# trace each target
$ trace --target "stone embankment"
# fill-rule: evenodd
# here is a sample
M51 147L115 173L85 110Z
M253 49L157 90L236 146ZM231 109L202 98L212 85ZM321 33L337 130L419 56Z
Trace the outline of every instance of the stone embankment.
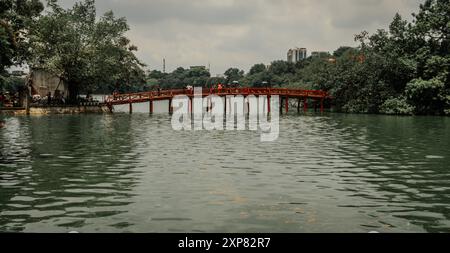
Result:
M103 105L88 105L84 106L60 106L38 107L30 107L28 115L42 115L63 114L72 114L95 113L108 113L110 112L107 106ZM9 115L27 115L27 110L24 108L0 108L0 114Z

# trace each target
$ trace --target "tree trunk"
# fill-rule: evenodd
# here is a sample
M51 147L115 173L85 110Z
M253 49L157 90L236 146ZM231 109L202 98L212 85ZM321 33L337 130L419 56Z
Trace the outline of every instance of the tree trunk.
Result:
M69 95L68 100L69 104L77 104L78 102L78 94L79 96L78 84L74 82L69 80L68 83L68 87Z

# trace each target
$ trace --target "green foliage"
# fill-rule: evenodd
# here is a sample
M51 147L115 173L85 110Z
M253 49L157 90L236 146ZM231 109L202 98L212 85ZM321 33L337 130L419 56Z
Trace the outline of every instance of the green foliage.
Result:
M266 70L266 66L262 63L258 64L254 64L256 65L252 66L249 72L249 75L252 75L265 72Z
M439 112L439 110L443 108L447 101L447 94L444 83L440 80L438 78L434 78L430 80L423 80L421 78L413 80L407 84L405 92L409 101L416 107L416 113L423 114L429 114L433 112Z
M416 109L408 103L406 98L404 97L399 97L397 98L391 98L386 100L381 106L380 112L384 114L397 115L412 115Z
M233 81L237 81L243 78L244 76L244 71L237 68L230 68L224 73L226 80L224 81L228 84L232 83Z
M336 57L340 57L350 52L356 53L357 51L357 49L350 47L346 46L342 46L340 47L336 50L334 51L333 56Z
M150 87L153 88L158 86L163 89L182 89L189 85L200 87L208 87L211 83L211 79L209 71L203 68L196 68L186 69L179 67L171 73L163 73L159 71L154 70L148 73L147 78L147 82L150 83Z
M274 75L270 72L265 69L265 70L258 72L254 72L254 74L250 74L250 73L243 79L241 83L245 86L250 87L260 87L273 86L273 84L277 82L274 79Z
M0 26L0 72L2 69L3 71L6 66L10 66L14 62L12 62L14 55L15 50L14 50L12 38L11 31L7 28L9 27Z
M29 55L28 50L29 46L27 38L30 24L34 22L43 9L42 3L38 0L0 0L0 72L3 72L5 68L15 64L21 64Z
M5 79L5 84L4 89L12 94L16 93L17 92L25 86L25 79L20 77L11 76L6 78Z
M310 61L304 68L296 71L304 82L313 84L315 88L327 90L335 97L335 103L338 110L346 112L371 113L406 114L449 114L450 108L450 0L427 0L420 8L419 14L413 14L415 20L410 24L397 13L394 18L388 30L379 30L373 35L364 32L354 37L361 45L357 48L341 47L335 51L334 56L337 60L330 62L320 60Z
M273 61L269 67L268 71L274 75L279 75L294 74L295 72L295 65L286 61L282 61L278 60L280 61Z
M24 78L20 77L12 76L8 74L5 72L1 73L0 74L0 93L3 92L8 92L11 94L13 94L17 92L21 89L25 87L25 82Z
M148 73L147 72L147 77L150 79L161 79L166 76L166 74L161 72L162 71L155 70L153 70Z
M267 67L263 64L256 64L252 66L248 74L243 78L242 78L240 83L244 86L255 87L263 87L267 86L272 87L284 85L293 87L293 84L296 80L295 76L297 67L295 64L284 61L274 61Z
M142 69L144 65L133 55L137 48L131 44L125 34L129 29L125 18L116 18L110 10L97 20L94 0L86 0L76 3L72 8L66 9L61 8L54 0L48 0L49 12L34 23L29 35L33 56L29 64L35 68L42 68L66 80L69 86L70 99L75 100L79 92L91 92L97 90L104 90L134 91L142 89L145 84L145 75Z

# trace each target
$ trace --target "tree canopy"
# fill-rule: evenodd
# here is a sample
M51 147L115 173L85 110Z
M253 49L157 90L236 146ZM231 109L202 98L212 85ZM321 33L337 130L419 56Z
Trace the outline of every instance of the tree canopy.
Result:
M244 71L237 68L230 68L224 73L225 77L225 82L227 83L231 83L235 81L238 81L244 77Z
M0 0L0 91L5 90L15 91L17 87L13 86L19 83L12 77L13 82L11 82L11 78L7 77L6 68L15 65L19 65L25 62L30 55L28 50L29 46L27 38L30 26L38 17L44 8L43 4L38 0Z
M418 14L413 14L414 20L410 23L403 19L400 15L396 14L388 30L380 29L373 35L363 32L354 38L361 44L356 50L338 50L334 53L337 58L336 63L323 63L308 66L314 69L318 76L314 79L316 88L330 90L335 97L338 109L348 112L357 112L403 114L450 114L450 87L449 83L450 63L450 0L428 0L421 5Z
M125 35L129 28L125 18L116 18L112 11L107 12L97 20L94 0L86 0L76 3L72 8L64 9L58 5L55 0L48 0L49 12L37 20L32 26L29 36L31 47L32 57L29 62L33 68L42 68L58 76L67 82L69 86L69 94L73 101L80 92L91 92L95 90L125 90L138 86L142 86L145 82L145 76L142 68L144 64L140 62L134 54L137 49Z
M29 55L27 50L28 46L27 36L28 34L30 25L34 22L44 8L42 4L39 0L0 0L0 72L4 71L5 68L15 64L21 64Z

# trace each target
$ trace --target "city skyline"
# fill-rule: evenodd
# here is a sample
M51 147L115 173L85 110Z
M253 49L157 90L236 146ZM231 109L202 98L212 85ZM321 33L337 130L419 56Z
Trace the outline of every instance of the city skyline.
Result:
M346 0L337 2L329 0L314 1L310 0L288 0L274 1L270 0L252 1L217 0L203 1L156 0L152 1L137 0L125 1L97 0L98 16L111 9L117 17L125 17L130 25L129 38L139 49L137 56L146 64L148 69L163 70L163 57L166 61L166 72L170 72L179 67L187 68L194 65L211 65L211 75L223 74L228 67L237 67L247 72L252 65L258 63L270 64L273 60L286 60L286 51L297 46L308 48L309 52L314 51L327 51L331 53L340 46L356 46L353 40L353 35L365 30L372 33L381 27L386 29L397 11L405 18L411 20L411 13L418 11L417 7L421 0ZM61 0L62 7L71 7L75 1L69 0Z

